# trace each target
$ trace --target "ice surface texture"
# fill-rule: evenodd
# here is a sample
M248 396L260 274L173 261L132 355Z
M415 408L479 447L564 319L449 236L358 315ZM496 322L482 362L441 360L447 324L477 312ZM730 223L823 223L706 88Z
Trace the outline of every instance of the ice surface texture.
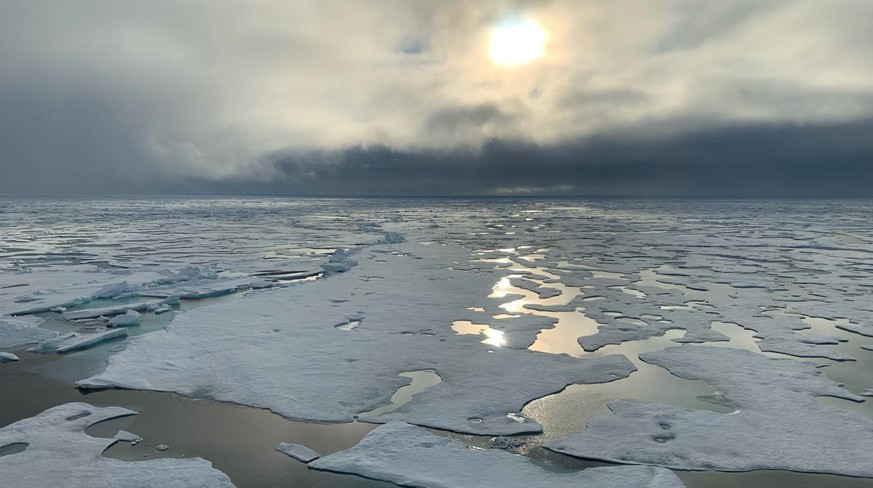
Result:
M180 314L165 330L134 338L123 352L113 355L105 372L78 384L84 388L117 387L171 391L268 408L290 419L341 422L388 403L392 394L410 380L397 375L402 372L433 369L441 376L443 382L416 395L410 402L386 414L366 420L378 421L399 420L455 431L496 435L541 431L540 425L529 419L519 421L506 415L519 412L528 401L559 391L571 383L598 383L624 378L636 368L623 356L583 359L512 349L485 346L477 336L458 335L450 328L453 319L486 297L499 276L489 269L451 270L442 265L465 256L468 251L454 246L423 246L408 242L396 245L399 253L377 246L361 253L360 264L343 273L313 283L260 292ZM516 319L497 320L482 312L477 319L502 328ZM353 330L339 330L333 326L351 319L361 320ZM523 334L532 338L538 328Z
M472 450L459 442L434 435L418 427L398 422L383 425L369 433L357 446L319 459L308 464L313 469L342 473L348 473L407 486L427 488L479 488L489 486L529 488L536 486L602 488L680 488L684 486L675 474L666 469L642 466L604 467L569 473L553 473L536 466L527 458L500 450Z
M281 443L276 448L276 450L304 463L308 463L320 457L320 454L313 450L303 445L290 443Z
M128 333L126 329L121 328L119 329L101 329L91 333L80 333L74 332L44 341L28 349L28 351L44 353L51 352L64 353L89 348L101 343L115 339L127 337Z
M188 459L160 459L136 462L126 462L101 456L102 452L118 440L92 437L84 433L85 428L101 421L137 413L126 409L115 407L99 408L83 403L68 403L45 411L37 416L22 420L0 429L0 447L11 444L26 444L25 451L0 457L0 481L3 485L18 488L43 488L47 486L62 486L66 488L111 488L121 486L135 488L229 488L234 486L227 476L213 468L209 462L200 458Z
M610 405L613 415L592 420L585 432L568 439L547 444L549 449L574 456L620 462L651 464L689 470L745 471L759 469L774 469L873 477L873 421L854 412L818 404L814 396L831 396L860 402L862 398L843 389L836 383L824 377L814 365L791 359L772 359L747 351L722 348L687 346L640 354L644 361L663 367L681 378L703 380L711 384L728 399L739 405L739 410L731 414L685 409L649 402L623 400Z
M0 348L10 348L27 344L33 343L56 336L54 332L43 329L36 326L41 320L33 320L18 318L5 317L0 317Z

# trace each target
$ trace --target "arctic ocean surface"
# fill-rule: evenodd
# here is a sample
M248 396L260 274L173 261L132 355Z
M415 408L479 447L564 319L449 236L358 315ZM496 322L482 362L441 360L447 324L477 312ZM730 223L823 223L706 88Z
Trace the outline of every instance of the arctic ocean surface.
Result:
M0 199L0 476L4 485L149 486L209 486L426 487L567 485L676 487L761 486L873 487L873 379L873 200L335 199L166 197L162 198Z

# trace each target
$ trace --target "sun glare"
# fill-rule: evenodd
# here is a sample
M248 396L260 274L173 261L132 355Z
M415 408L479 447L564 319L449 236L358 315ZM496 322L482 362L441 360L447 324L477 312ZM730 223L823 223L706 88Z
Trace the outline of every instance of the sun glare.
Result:
M545 55L545 48L550 38L550 34L535 19L498 27L493 31L488 51L489 57L494 64L507 67L514 67L527 64Z

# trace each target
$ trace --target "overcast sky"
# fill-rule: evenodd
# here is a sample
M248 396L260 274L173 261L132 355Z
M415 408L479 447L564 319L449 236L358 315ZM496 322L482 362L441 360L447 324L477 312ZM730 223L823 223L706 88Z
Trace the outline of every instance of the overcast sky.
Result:
M0 194L245 193L351 195L873 195L873 0L576 0L558 1L382 0L252 1L0 0ZM487 55L495 28L534 19L549 33L544 57L517 67L496 66Z

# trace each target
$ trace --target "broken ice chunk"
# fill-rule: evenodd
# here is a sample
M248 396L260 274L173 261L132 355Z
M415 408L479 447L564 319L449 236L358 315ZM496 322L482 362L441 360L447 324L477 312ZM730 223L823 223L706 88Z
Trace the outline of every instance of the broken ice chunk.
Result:
M112 327L135 326L141 324L141 314L133 310L128 310L128 311L111 319L108 323L109 326Z
M233 488L233 484L227 476L213 468L209 462L202 459L164 459L139 462L128 462L101 456L101 452L118 440L88 436L83 430L101 421L135 414L137 412L117 407L98 408L84 403L68 403L45 411L36 416L18 421L0 429L0 447L12 445L24 447L7 456L0 455L0 470L3 487L28 488L58 486L66 488L91 488L102 486L182 488Z
M304 463L308 463L322 456L317 452L303 445L290 443L280 443L276 448L276 450L286 455Z
M497 486L506 488L535 486L604 488L609 487L638 488L680 488L684 486L677 476L667 469L648 466L631 466L599 467L565 473L551 472L537 466L527 458L499 450L470 449L463 443L434 435L421 428L398 422L381 426L372 431L356 447L326 456L309 464L312 469L353 474L368 478L386 481L401 485L428 488L467 488L487 486Z
M493 439L491 445L491 449L512 450L520 447L526 444L524 440L516 437L504 436L498 436Z
M172 295L163 300L154 302L144 302L117 306L105 308L97 308L62 312L62 318L68 321L73 321L101 317L117 316L131 310L136 311L152 311L162 307L167 307L180 304L180 295Z
M113 437L116 439L123 442L129 442L135 445L143 440L143 439L135 434L123 430L119 430L117 434Z
M56 338L44 341L28 349L28 351L42 353L53 352L62 353L87 348L103 342L122 337L127 337L127 329L121 328L119 329L101 330L94 333L86 334L73 332Z
M17 361L20 359L15 354L6 352L0 352L0 363Z
M96 299L115 298L124 295L129 295L133 294L137 291L138 287L125 281L123 282L105 285L92 295L92 298Z
M43 321L42 319L34 320L20 318L4 317L0 319L0 348L10 348L43 340L53 337L57 333L35 326Z
M396 232L385 232L382 239L378 242L384 244L395 244L405 242L404 236Z
M346 272L354 266L358 264L356 260L351 259L351 253L345 249L337 249L329 258L327 262L322 264L321 267L327 274L340 273Z

